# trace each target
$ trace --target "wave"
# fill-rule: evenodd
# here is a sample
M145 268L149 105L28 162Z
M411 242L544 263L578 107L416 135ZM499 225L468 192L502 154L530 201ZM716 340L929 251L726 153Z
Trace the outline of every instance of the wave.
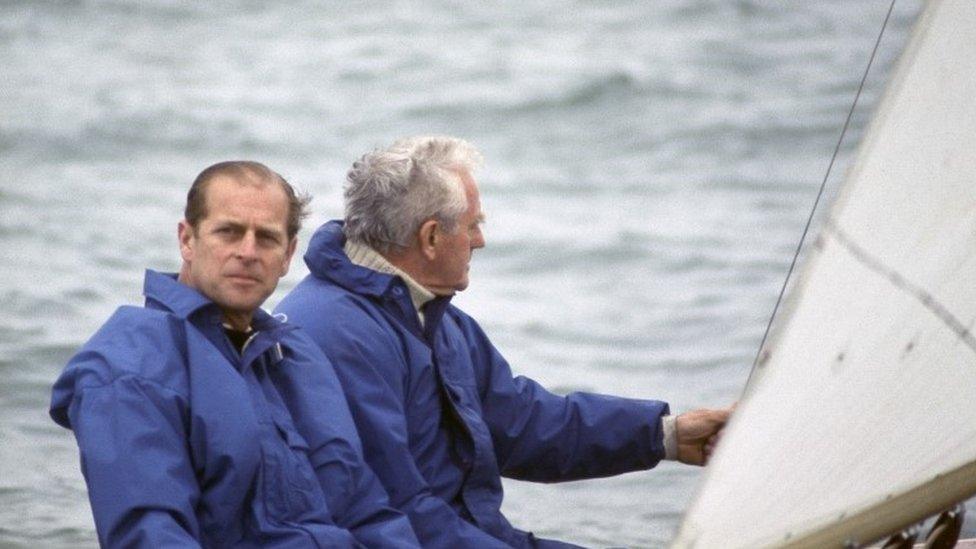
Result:
M451 116L463 113L477 113L482 116L497 116L572 110L600 106L631 100L635 101L676 97L691 98L711 95L708 91L666 80L649 80L629 71L616 70L602 74L590 76L581 82L567 85L563 89L553 92L548 89L536 90L508 90L504 97L485 99L483 95L468 94L468 97L405 107L403 113L407 117Z

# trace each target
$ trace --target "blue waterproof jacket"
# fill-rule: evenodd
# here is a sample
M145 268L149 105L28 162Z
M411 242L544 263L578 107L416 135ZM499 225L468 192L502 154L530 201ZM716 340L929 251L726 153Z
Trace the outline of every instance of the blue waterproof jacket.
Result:
M340 222L329 222L316 231L305 258L311 273L276 308L307 331L335 364L363 442L367 459L388 491L392 503L407 513L424 547L451 548L525 547L559 545L514 528L500 512L502 497L501 475L530 481L551 482L606 476L653 467L664 455L660 418L669 411L666 403L581 393L558 397L524 376L514 377L504 358L496 350L476 322L442 297L425 305L425 327L421 326L403 279L354 265L343 252L344 238Z
M201 294L166 275L147 271L145 282L146 308L121 307L69 363L54 387L50 413L55 422L74 431L101 545L119 547L417 547L408 519L389 505L384 489L363 460L361 444L332 366L305 334L258 309L251 325L257 332L239 354L223 333L219 308Z

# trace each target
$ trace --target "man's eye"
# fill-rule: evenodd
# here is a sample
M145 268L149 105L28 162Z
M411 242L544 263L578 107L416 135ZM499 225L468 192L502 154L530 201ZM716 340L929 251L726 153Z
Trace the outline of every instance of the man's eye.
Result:
M224 227L219 227L214 230L214 234L219 238L228 240L238 238L243 233L239 228L231 226L226 226Z
M264 232L260 232L255 236L262 242L269 244L278 244L279 240L278 236L272 233Z

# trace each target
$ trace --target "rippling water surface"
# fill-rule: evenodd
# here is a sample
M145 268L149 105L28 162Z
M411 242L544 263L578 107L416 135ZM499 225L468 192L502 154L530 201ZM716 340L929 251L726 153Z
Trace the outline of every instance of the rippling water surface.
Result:
M885 13L887 1L786 2L678 0L646 1L408 2L332 3L184 2L158 1L3 2L0 25L0 332L0 546L94 546L94 531L73 437L46 418L50 386L68 358L121 303L140 303L142 270L177 268L176 226L188 184L200 169L218 160L243 157L263 161L315 195L313 218L300 237L341 212L340 189L346 167L362 152L408 133L445 133L461 136L480 146L487 160L481 179L489 243L472 264L472 287L457 301L480 320L516 369L559 391L581 389L669 400L675 410L730 403L740 391ZM506 512L522 528L588 545L663 546L671 537L695 487L698 471L666 464L651 472L557 486L507 482ZM839 179L919 7L918 0L899 2L832 180ZM269 306L308 271L298 261Z

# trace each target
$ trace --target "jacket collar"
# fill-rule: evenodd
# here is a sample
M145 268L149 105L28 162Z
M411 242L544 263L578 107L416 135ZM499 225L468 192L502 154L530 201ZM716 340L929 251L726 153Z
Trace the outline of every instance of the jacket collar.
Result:
M379 297L387 294L398 281L398 277L353 264L344 252L345 236L343 232L343 221L333 220L319 227L313 235L304 258L309 269L314 276L331 281L351 292Z
M344 224L340 221L331 221L321 226L314 234L304 258L313 276L327 280L353 293L373 297L390 304L396 310L401 322L421 338L431 342L451 301L452 296L439 296L424 305L425 326L421 327L416 310L410 297L405 283L400 277L370 269L352 263L344 251L345 237L342 228Z
M205 296L194 289L178 281L176 273L162 273L147 269L145 272L143 293L146 298L146 307L167 310L183 320L203 309L209 308L219 315L219 308Z
M146 307L165 310L182 319L187 320L194 316L204 319L211 319L215 322L221 322L222 316L219 307L208 298L196 290L178 281L176 273L162 273L148 269L145 272L143 293L146 298ZM282 323L259 307L254 313L252 320L252 328L256 331L265 331L269 332L290 326Z

